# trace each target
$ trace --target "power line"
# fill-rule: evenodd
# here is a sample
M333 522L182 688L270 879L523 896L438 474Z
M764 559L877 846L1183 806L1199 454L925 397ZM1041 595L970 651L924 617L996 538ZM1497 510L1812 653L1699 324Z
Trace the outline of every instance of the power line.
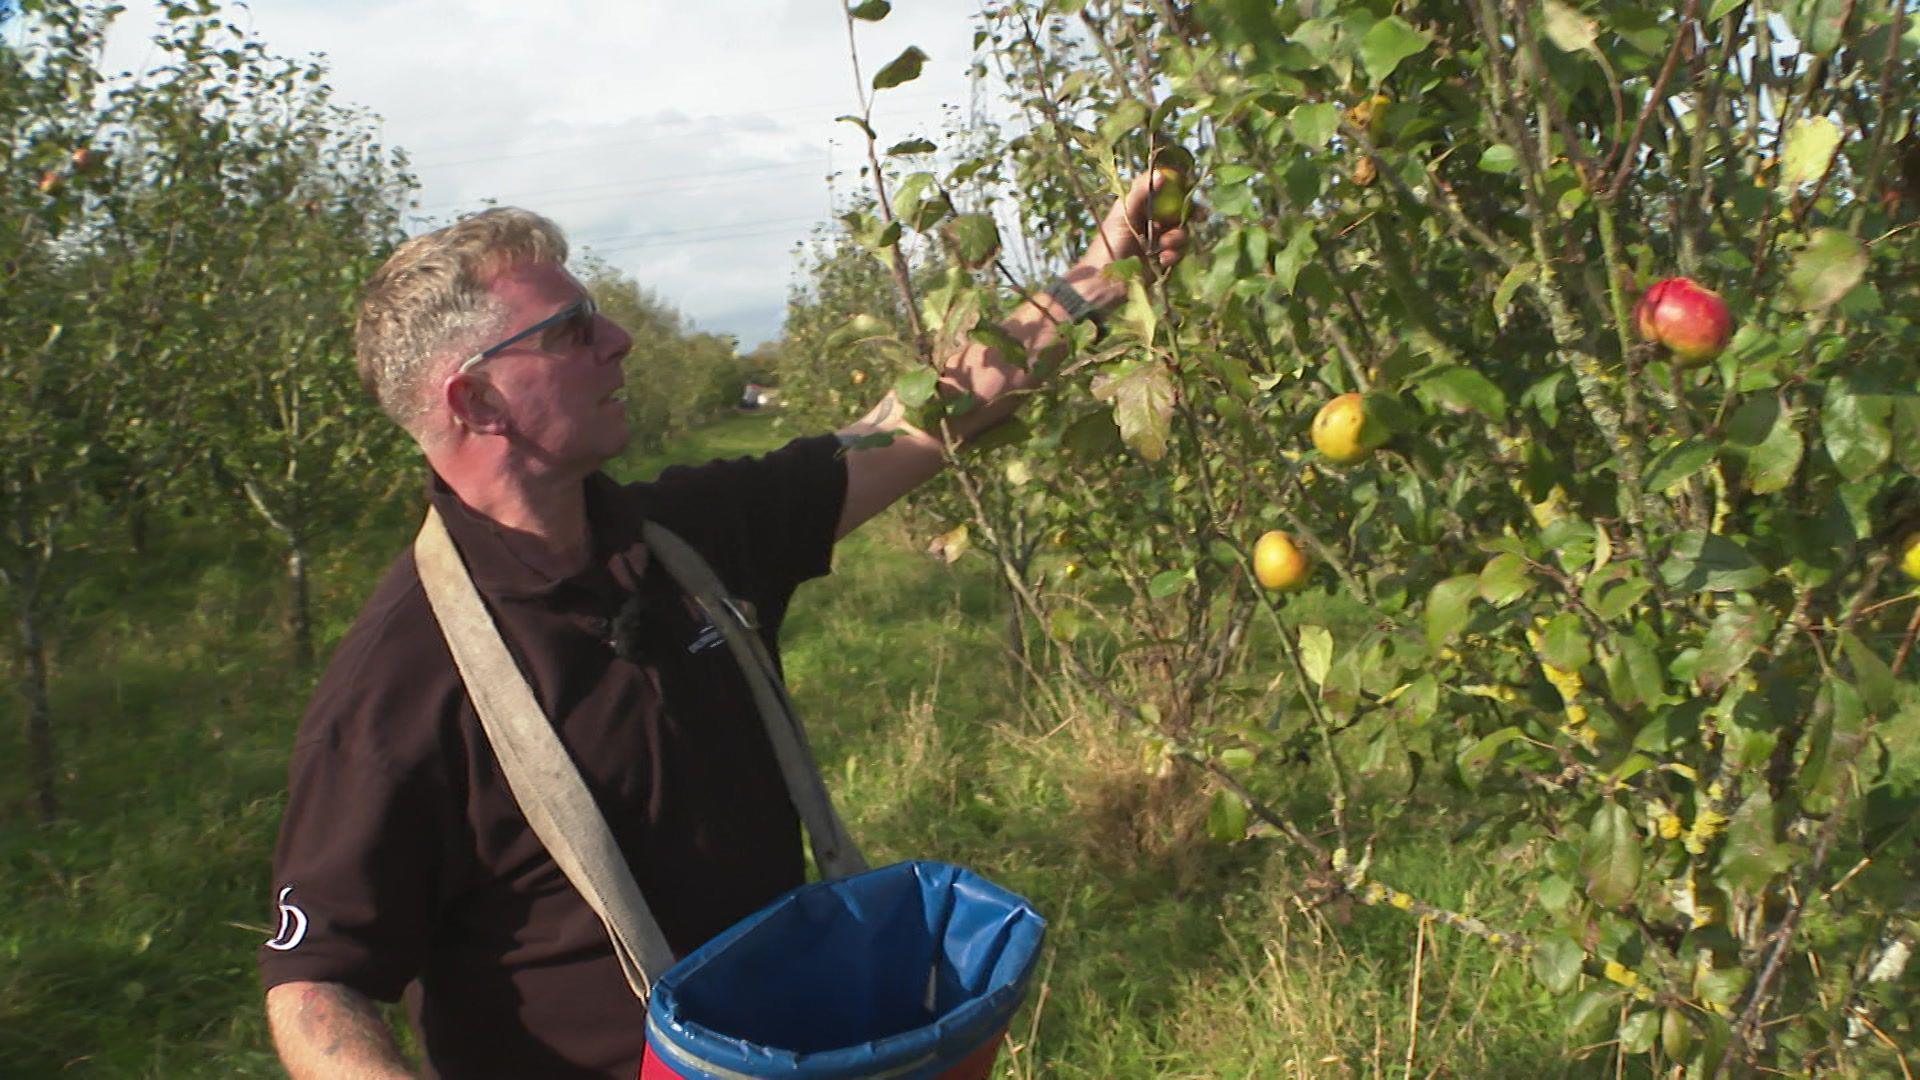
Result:
M698 236L687 238L670 233L651 234L629 242L607 245L588 243L581 245L597 255L601 255L650 247L671 243L677 246L693 246L709 243L790 234L796 226L815 224L817 219L804 217L791 220L780 227L757 229L744 232Z
M693 235L721 230L775 226L787 226L802 222L812 222L818 219L810 216L744 222L718 223L679 229L657 230L613 236L589 237L578 238L574 242L583 245L606 244L617 244L632 240L648 240Z
M534 199L544 206L661 191L682 190L698 181L763 173L825 167L823 161L815 159L780 162L699 173L632 178L580 187L523 192L508 196L480 196L512 205L523 199ZM466 206L478 199L459 199L424 205L419 209L425 211ZM554 200L547 196L600 190L603 194L582 199ZM700 186L717 186L728 181L722 180ZM657 185L652 181L665 181Z
M586 150L642 145L691 138L705 137L718 133L759 130L748 125L705 127L699 130L668 135L656 135L624 140L575 143L506 154L454 160L421 161L414 163L417 168L441 168ZM711 119L736 119L745 120L788 113L832 109L831 102L815 105L793 106L776 109L719 114ZM482 140L436 148L433 152L446 153L496 144ZM943 96L940 91L928 91L915 95L905 95L893 101L923 100Z

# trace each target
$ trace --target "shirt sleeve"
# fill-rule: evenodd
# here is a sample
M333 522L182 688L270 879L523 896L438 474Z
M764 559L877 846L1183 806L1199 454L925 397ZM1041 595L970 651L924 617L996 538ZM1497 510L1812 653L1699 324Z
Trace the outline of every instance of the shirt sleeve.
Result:
M392 761L345 745L328 731L297 745L290 764L289 799L275 855L272 894L277 931L259 950L259 965L266 987L295 980L341 983L380 1001L394 1001L423 965L437 912L449 814L442 783L426 768L403 768Z
M654 482L651 501L660 522L684 537L711 562L729 587L757 604L768 626L777 626L797 585L829 573L836 530L846 494L846 465L837 436L828 435L797 439L765 455L669 469Z

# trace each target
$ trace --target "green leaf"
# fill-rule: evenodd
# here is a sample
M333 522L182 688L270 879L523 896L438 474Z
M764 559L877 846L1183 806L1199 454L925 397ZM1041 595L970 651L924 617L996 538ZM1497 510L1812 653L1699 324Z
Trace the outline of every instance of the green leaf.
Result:
M877 138L876 134L865 119L856 115L849 114L835 117L836 122L844 122L852 124L860 129L870 138Z
M1148 107L1136 98L1128 98L1112 109L1101 121L1098 127L1098 133L1101 145L1110 148L1142 125L1148 117Z
M1423 51L1429 43L1429 35L1420 32L1396 15L1379 21L1365 34L1360 46L1360 54L1365 70L1375 84L1384 81L1401 62Z
M1618 1033L1622 1048L1629 1054L1636 1055L1648 1053L1660 1032L1661 1009L1650 1009L1633 1013L1619 1028Z
M919 47L910 46L876 73L872 81L872 87L877 90L890 88L916 79L921 73L922 67L929 58Z
M1156 575L1150 580L1147 592L1152 599L1165 599L1183 591L1193 579L1192 569L1176 569L1164 571Z
M915 228L925 228L914 220L923 194L935 183L935 178L931 172L915 172L902 179L894 192L891 205L896 217L904 219Z
M1804 455L1804 442L1795 426L1795 416L1780 398L1769 396L1745 401L1728 420L1728 450L1739 455L1745 464L1745 483L1755 494L1768 494L1785 489L1791 482Z
M1093 396L1112 405L1114 418L1124 441L1145 459L1155 462L1165 457L1174 397L1173 383L1164 367L1156 363L1136 363L1122 366L1113 373L1096 376L1091 385Z
M1518 152L1512 146L1503 143L1497 143L1485 148L1476 165L1483 171L1498 174L1507 174L1517 170L1519 163Z
M1768 612L1752 604L1737 604L1723 609L1716 617L1702 643L1694 678L1710 694L1724 687L1736 673L1742 670L1772 629L1772 619Z
M1626 904L1632 897L1639 884L1642 869L1641 838L1629 812L1618 803L1607 801L1595 815L1581 847L1581 870L1589 897L1603 908L1616 908Z
M1892 450L1892 400L1884 395L1857 394L1842 381L1836 380L1828 384L1820 416L1825 446L1841 476L1850 481L1859 480L1873 473L1887 460Z
M1564 934L1556 934L1536 942L1530 959L1533 972L1550 993L1564 994L1573 988L1580 973L1585 954L1580 945Z
M1312 221L1303 218L1296 226L1285 248L1275 256L1274 273L1284 292L1291 295L1294 290L1298 276L1302 268L1312 261L1319 248L1314 236Z
M1793 845L1778 842L1778 814L1769 794L1763 789L1749 796L1734 813L1727 827L1724 850L1719 863L1719 876L1731 890L1758 892L1793 865L1796 853Z
M915 408L927 402L934 394L937 384L937 373L930 368L921 367L902 375L895 385L895 393L900 403L908 408Z
M1656 706L1666 701L1664 673L1651 647L1637 638L1623 635L1616 638L1616 651L1602 663L1612 695L1620 705L1630 708L1641 705Z
M1033 436L1033 431L1021 417L1013 416L997 422L985 431L967 440L963 449L970 454L976 454L992 449L1024 443Z
M1782 151L1779 182L1782 188L1791 190L1801 185L1818 181L1827 171L1842 141L1842 131L1835 122L1823 115L1799 119L1787 133Z
M1898 691L1898 682L1889 664L1876 653L1862 639L1850 632L1843 632L1839 639L1842 651L1852 669L1855 684L1866 707L1878 713L1886 713L1893 709Z
M1326 146L1339 127L1340 109L1335 103L1313 103L1296 106L1288 116L1289 126L1295 140L1311 149L1320 149Z
M1479 595L1495 607L1502 607L1526 594L1533 584L1524 559L1512 553L1505 553L1496 556L1485 565L1479 575L1477 584Z
M1537 276L1538 266L1534 261L1524 261L1515 266L1504 275L1495 292L1492 303L1492 308L1498 325L1504 328L1508 319L1512 298L1520 288L1532 281Z
M1718 23L1722 18L1747 2L1749 0L1714 0L1707 15L1708 24Z
M1302 665L1310 679L1318 686L1324 686L1332 662L1333 646L1332 636L1326 628L1316 625L1304 625L1298 629L1298 646Z
M1522 729L1517 726L1509 726L1500 729L1464 747L1457 755L1456 763L1462 776L1470 783L1477 783L1480 775L1490 763L1500 748L1513 741L1525 738Z
M1865 248L1855 238L1837 229L1823 228L1814 231L1805 246L1799 251L1787 276L1788 296L1800 310L1811 311L1829 306L1837 302L1857 285L1867 270L1869 258Z
M1588 582L1588 603L1603 621L1612 622L1627 614L1653 587L1650 581L1621 569L1604 576L1597 575Z
M1252 750L1242 747L1232 747L1220 752L1217 759L1219 766L1231 773L1243 775L1255 765L1256 756Z
M1806 15L1805 25L1795 25L1794 30L1810 52L1817 56L1827 56L1834 52L1844 39L1846 22L1854 7L1853 0L1806 0L1802 9Z
M1714 458L1715 445L1700 439L1686 439L1660 452L1648 466L1643 483L1648 492L1667 494L1691 477Z
M1594 48L1597 36L1597 22L1561 0L1544 0L1544 28L1547 38L1562 52L1573 53Z
M1724 536L1699 532L1683 533L1674 544L1672 554L1660 569L1661 577L1669 586L1695 591L1730 591L1757 588L1772 576L1738 543Z
M1567 1013L1567 1023L1569 1038L1583 1042L1599 1032L1613 1016L1624 991L1616 989L1594 989L1584 993Z
M1457 365L1440 365L1418 380L1415 391L1427 399L1454 410L1475 410L1494 420L1504 420L1508 411L1508 401L1504 391L1476 370Z
M908 156L934 152L937 148L936 144L924 138L917 137L901 141L888 148L886 152L888 156Z
M856 19L866 21L880 21L891 11L891 5L889 0L864 0L864 2L848 8L849 15Z
M982 323L968 332L969 339L997 352L1001 361L1023 367L1026 365L1027 356L1025 347L1020 341L998 324Z
M1550 621L1542 637L1542 656L1549 664L1566 671L1577 671L1588 663L1591 657L1591 642L1579 617L1569 612L1562 612Z
M1425 614L1425 626L1429 643L1436 647L1450 639L1467 624L1470 614L1470 604L1478 589L1478 575L1467 574L1448 578L1435 585L1429 593Z
M965 266L975 268L985 265L997 255L1000 247L1000 237L996 223L990 215L983 213L969 213L955 216L943 226L942 233L957 259Z
M1061 437L1061 445L1085 460L1100 460L1120 451L1123 444L1111 411L1100 411L1086 414L1069 426Z
M1249 818L1248 808L1245 802L1236 795L1226 789L1216 789L1207 816L1208 833L1217 843L1230 844L1244 839Z

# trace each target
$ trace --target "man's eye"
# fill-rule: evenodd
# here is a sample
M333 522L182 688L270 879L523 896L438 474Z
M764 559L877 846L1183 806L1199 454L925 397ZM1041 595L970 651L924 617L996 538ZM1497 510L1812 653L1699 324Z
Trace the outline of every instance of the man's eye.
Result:
M556 350L579 345L592 345L593 315L584 311L579 311L569 318L548 330L544 336L544 346L550 350Z

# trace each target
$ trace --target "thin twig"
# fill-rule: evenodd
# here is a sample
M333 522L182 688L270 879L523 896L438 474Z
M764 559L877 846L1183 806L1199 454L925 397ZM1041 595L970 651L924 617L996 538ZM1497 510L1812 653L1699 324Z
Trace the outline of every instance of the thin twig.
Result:
M1412 985L1410 991L1409 1020L1409 1041L1402 1075L1412 1077L1418 1041L1420 1006L1427 921L1423 918L1418 921Z
M1605 199L1610 202L1617 199L1634 164L1634 159L1649 118L1663 100L1666 87L1676 67L1689 33L1696 24L1699 0L1686 0L1676 28L1675 38L1654 85L1650 89L1629 139L1615 167L1615 175L1605 194Z

